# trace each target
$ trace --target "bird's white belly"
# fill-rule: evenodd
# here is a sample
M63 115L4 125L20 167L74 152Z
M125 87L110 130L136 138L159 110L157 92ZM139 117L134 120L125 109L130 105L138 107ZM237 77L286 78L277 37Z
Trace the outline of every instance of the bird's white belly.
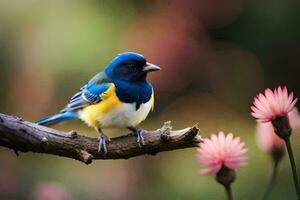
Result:
M130 126L135 126L142 122L146 118L149 113L151 109L151 101L146 102L148 103L143 104L142 103L137 111L136 108L136 103L123 103L116 108L107 113L99 118L98 120L102 128L124 128Z

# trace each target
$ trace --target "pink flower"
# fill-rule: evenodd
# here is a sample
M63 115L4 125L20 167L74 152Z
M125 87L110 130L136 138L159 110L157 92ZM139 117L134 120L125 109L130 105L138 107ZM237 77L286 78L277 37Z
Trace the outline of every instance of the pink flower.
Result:
M265 90L264 94L261 93L257 95L254 99L253 106L251 106L252 112L252 116L256 118L258 122L269 122L273 120L278 117L282 117L287 115L294 107L298 99L294 99L293 93L289 94L287 88L285 87L282 89L279 85L278 89L274 89L274 91L273 91L269 88Z
M257 142L259 147L264 151L268 153L271 153L278 150L280 151L282 150L283 152L285 148L285 144L284 140L277 136L274 130L273 126L270 121L266 123L258 123L257 126Z
M296 129L300 127L300 118L299 113L297 108L295 107L292 111L288 113L288 116L290 124L292 129Z
M205 138L203 142L204 143L200 143L197 149L197 157L199 162L208 166L205 168L200 170L200 173L207 174L217 174L222 167L222 165L232 170L234 170L237 168L246 164L247 157L244 155L247 151L243 142L241 142L239 137L234 138L232 133L225 136L223 132L219 132L218 135L212 134L211 139Z
M257 126L257 142L259 147L264 151L270 153L277 150L284 150L285 146L285 142L281 138L277 136L274 130L274 128L271 122L268 122L264 123L258 123ZM295 108L290 112L288 113L288 117L290 122L291 128L294 129L298 128L300 124L299 119L300 121L298 110L299 109Z

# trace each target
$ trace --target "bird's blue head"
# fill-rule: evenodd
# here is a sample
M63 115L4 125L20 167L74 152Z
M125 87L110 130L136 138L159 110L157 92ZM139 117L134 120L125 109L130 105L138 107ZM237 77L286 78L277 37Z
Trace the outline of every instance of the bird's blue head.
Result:
M136 82L145 81L146 79L147 73L150 72L159 70L161 69L157 66L147 62L145 58L145 57L140 54L131 52L120 53L117 57L116 56L110 64L105 70L105 72L110 78L115 79L128 81L132 82Z

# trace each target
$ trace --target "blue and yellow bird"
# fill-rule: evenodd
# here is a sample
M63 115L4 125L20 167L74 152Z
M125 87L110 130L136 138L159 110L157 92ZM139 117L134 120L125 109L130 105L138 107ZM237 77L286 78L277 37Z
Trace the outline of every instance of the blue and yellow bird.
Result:
M135 133L138 142L140 146L144 144L144 139L141 130L135 127L145 119L154 106L154 94L152 85L146 80L148 72L158 71L161 69L157 66L147 62L144 56L137 53L130 52L126 52L120 54L106 67L104 71L97 74L72 97L66 107L57 114L40 120L36 123L39 125L52 125L67 120L76 119L80 119L99 133L99 146L98 151L107 154L107 149L106 144L109 140L107 136L103 133L102 128L127 128Z

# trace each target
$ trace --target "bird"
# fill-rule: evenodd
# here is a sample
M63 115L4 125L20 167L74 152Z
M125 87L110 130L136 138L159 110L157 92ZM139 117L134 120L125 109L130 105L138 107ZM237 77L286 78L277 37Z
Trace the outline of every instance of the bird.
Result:
M102 129L111 128L127 128L136 136L138 144L141 148L144 144L144 138L142 133L142 129L136 128L140 123L145 120L148 115L154 108L154 92L152 84L146 80L148 73L162 69L156 65L149 63L143 55L133 52L124 52L117 55L103 71L97 74L92 78L76 93L72 96L67 104L59 113L42 119L35 123L39 125L50 126L67 120L80 119L90 127L95 129L99 135L98 140L98 151L107 154L107 143L111 140L104 133Z

